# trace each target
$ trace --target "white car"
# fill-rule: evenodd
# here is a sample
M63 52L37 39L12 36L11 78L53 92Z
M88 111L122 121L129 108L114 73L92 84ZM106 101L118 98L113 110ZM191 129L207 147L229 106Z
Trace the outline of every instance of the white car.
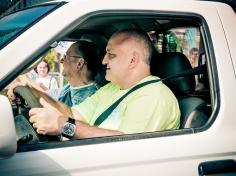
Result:
M235 71L236 63L236 17L234 3L226 3L214 1L174 0L144 0L128 1L106 0L77 0L75 1L58 1L42 4L15 12L0 19L0 157L0 176L27 175L102 175L171 175L236 175L236 117L236 75ZM18 91L28 104L22 107L10 102L6 95L7 87L18 75L23 73L34 63L41 59L43 55L56 46L61 41L75 41L81 39L94 42L99 50L102 59L107 41L114 32L125 28L138 28L148 33L157 51L152 58L152 74L157 75L163 78L174 75L176 78L168 79L164 82L172 89L178 99L181 111L181 127L177 130L148 132L144 133L63 141L55 139L43 139L36 134L28 121L28 109L34 106L29 102L32 98L29 92ZM199 55L196 68L193 70L188 59L191 47L197 48ZM101 86L105 84L103 71L97 79ZM16 120L24 116L24 120Z

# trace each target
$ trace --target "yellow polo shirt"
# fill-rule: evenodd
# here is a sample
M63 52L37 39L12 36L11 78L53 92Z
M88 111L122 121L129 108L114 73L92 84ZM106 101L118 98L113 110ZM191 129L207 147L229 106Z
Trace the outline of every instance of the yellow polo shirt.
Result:
M126 134L149 132L166 130L175 129L179 128L180 122L180 112L178 103L176 98L170 89L165 85L161 81L157 83L152 83L141 88L133 92L126 97L113 111L108 118L99 125L99 128L111 129L112 130L117 130ZM93 126L98 116L102 113L130 89L124 90L120 90L119 86L112 83L108 83L108 84L99 89L97 92L80 104L72 107L82 115L84 121ZM154 76L149 76L140 81L140 83L159 78Z

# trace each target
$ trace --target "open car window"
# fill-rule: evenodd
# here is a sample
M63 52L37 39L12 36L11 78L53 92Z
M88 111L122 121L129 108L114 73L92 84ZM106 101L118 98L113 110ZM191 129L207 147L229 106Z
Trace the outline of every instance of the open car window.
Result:
M215 91L209 80L209 70L211 66L207 65L210 58L206 54L208 49L204 44L206 41L206 34L201 29L205 24L201 17L189 17L179 14L178 15L172 14L168 15L150 14L148 16L136 14L126 14L114 15L106 14L89 17L68 33L64 33L63 37L54 41L70 41L85 40L94 43L98 51L100 62L102 62L107 42L112 34L118 30L128 28L136 27L145 31L149 36L153 43L155 50L152 60L151 67L151 73L161 78L165 78L169 76L173 76L203 65L205 66L204 68L173 79L163 81L173 92L177 98L180 106L181 114L181 122L179 129L164 131L154 131L138 134L125 134L121 137L112 136L101 138L94 138L94 142L108 141L112 138L114 140L126 140L138 138L158 137L197 132L208 129L207 125L211 119L213 106L216 104L212 101L216 95L211 93ZM62 68L54 51L55 48L48 47L48 52L45 56L51 65L51 70L50 75L55 76L58 82L59 87L62 88L68 83L61 77ZM20 144L19 150L24 151L28 150L27 144L44 144L48 146L44 148L52 148L61 145L67 145L66 142L59 142L58 138L48 139L42 138L35 143L31 141ZM19 111L18 107L14 107L15 116L19 117L19 112L25 117L27 125L30 126L29 121L27 123L29 107L27 106ZM105 73L102 66L100 71L95 80L102 86L106 84ZM192 48L196 48L197 56L192 64L190 56L190 52ZM75 145L82 143L92 139L84 139L82 140L75 140ZM39 145L30 150L38 150L43 145ZM51 145L50 141L58 142L57 144ZM36 133L31 129L32 135ZM60 60L63 56L63 53L59 58ZM166 61L171 62L169 66ZM40 58L35 56L35 60Z

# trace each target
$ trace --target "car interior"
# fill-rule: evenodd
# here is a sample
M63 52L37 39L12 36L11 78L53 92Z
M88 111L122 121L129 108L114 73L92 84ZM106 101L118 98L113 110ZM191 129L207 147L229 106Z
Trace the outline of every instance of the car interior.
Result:
M209 73L207 63L206 46L204 46L205 41L204 37L204 33L202 29L203 23L200 17L192 16L191 15L187 18L180 15L173 16L166 14L157 15L155 14L144 15L123 13L115 13L117 14L98 15L91 17L78 24L78 26L68 33L62 38L56 40L55 43L62 41L69 41L86 40L95 44L102 62L107 42L110 36L115 32L122 29L131 28L137 28L146 31L153 43L153 47L155 48L151 62L151 73L163 79L163 81L174 93L178 100L181 112L181 120L180 129L196 129L204 128L211 116L213 105L213 100L210 88ZM57 141L59 138L52 138L39 135L33 129L28 120L27 114L32 105L26 97L29 97L29 92L26 91L25 96L22 89L17 91L25 100L24 105L12 104L15 116L15 121L17 132L19 145L32 144L48 141ZM199 49L198 66L194 68L191 65L189 58L190 45ZM106 84L104 68L102 66L96 78L97 83L102 86ZM48 47L48 51L53 49L56 45L55 44ZM197 84L201 84L201 89L197 89ZM65 83L62 80L62 87ZM35 96L31 94L30 96Z
M75 30L66 37L70 38L79 37L90 41L94 43L98 46L105 46L106 40L103 39L104 37L108 39L115 31L127 28L137 28L147 32L148 34L152 33L151 40L154 34L156 41L160 40L161 47L155 46L154 42L155 51L152 58L151 65L151 74L161 78L165 78L183 73L184 74L170 79L164 80L164 82L174 93L178 99L181 112L181 128L194 128L203 126L209 119L211 112L210 101L211 103L206 63L202 63L202 58L205 52L201 37L199 37L199 41L194 41L200 46L198 46L200 54L199 57L199 67L194 70L193 69L188 58L183 52L183 47L182 50L171 46L172 42L169 37L172 29L176 30L177 35L179 31L190 28L199 28L199 21L195 19L177 18L170 18L160 17L158 18L146 16L135 16L135 17L128 15L104 17L97 17L81 24L79 28ZM84 35L84 31L91 33L99 33L101 37L92 38ZM200 91L196 90L196 82L199 82L204 85L204 89ZM193 70L187 73L184 73L186 70ZM87 29L95 29L96 31L92 31ZM104 50L103 48L101 54ZM173 43L173 45L177 43Z

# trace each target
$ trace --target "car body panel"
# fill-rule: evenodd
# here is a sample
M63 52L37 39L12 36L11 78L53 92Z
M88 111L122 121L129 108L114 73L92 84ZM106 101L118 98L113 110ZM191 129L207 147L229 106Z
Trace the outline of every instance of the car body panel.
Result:
M5 123L1 123L0 126L0 141L1 139L0 148L1 148L0 155L0 159L5 158L3 157L8 157L14 154L16 151L17 146L16 141L16 133L14 123L14 117L12 111L12 107L9 101L5 96L1 95L0 96L1 113L0 120L2 122L7 122Z
M63 142L59 148L16 153L13 157L4 160L0 160L0 175L97 175L152 175L198 175L198 167L201 162L217 160L236 159L236 141L234 135L236 130L235 126L236 102L236 91L235 72L234 67L236 58L235 47L236 26L229 19L235 19L235 13L227 6L221 3L198 1L177 1L157 0L149 1L139 0L134 2L130 1L123 3L114 0L100 2L92 0L88 1L72 1L58 9L36 24L0 51L0 63L1 67L0 80L8 79L6 77L13 73L15 69L35 55L39 54L50 44L57 38L59 38L82 22L87 18L95 14L99 14L111 12L118 12L122 13L122 10L128 10L133 12L138 11L145 13L168 13L168 12L188 14L197 14L203 17L209 31L204 32L206 36L211 39L212 50L208 50L206 54L210 55L212 59L210 71L216 73L216 78L211 80L211 84L218 85L213 92L214 96L214 111L211 118L215 119L208 129L198 133L159 137L159 138L124 140L114 142L100 143L94 143L90 145L83 145L63 147ZM60 23L54 20L60 18ZM36 35L39 30L42 35ZM14 62L10 59L4 58L14 58ZM227 9L227 13L221 12Z

